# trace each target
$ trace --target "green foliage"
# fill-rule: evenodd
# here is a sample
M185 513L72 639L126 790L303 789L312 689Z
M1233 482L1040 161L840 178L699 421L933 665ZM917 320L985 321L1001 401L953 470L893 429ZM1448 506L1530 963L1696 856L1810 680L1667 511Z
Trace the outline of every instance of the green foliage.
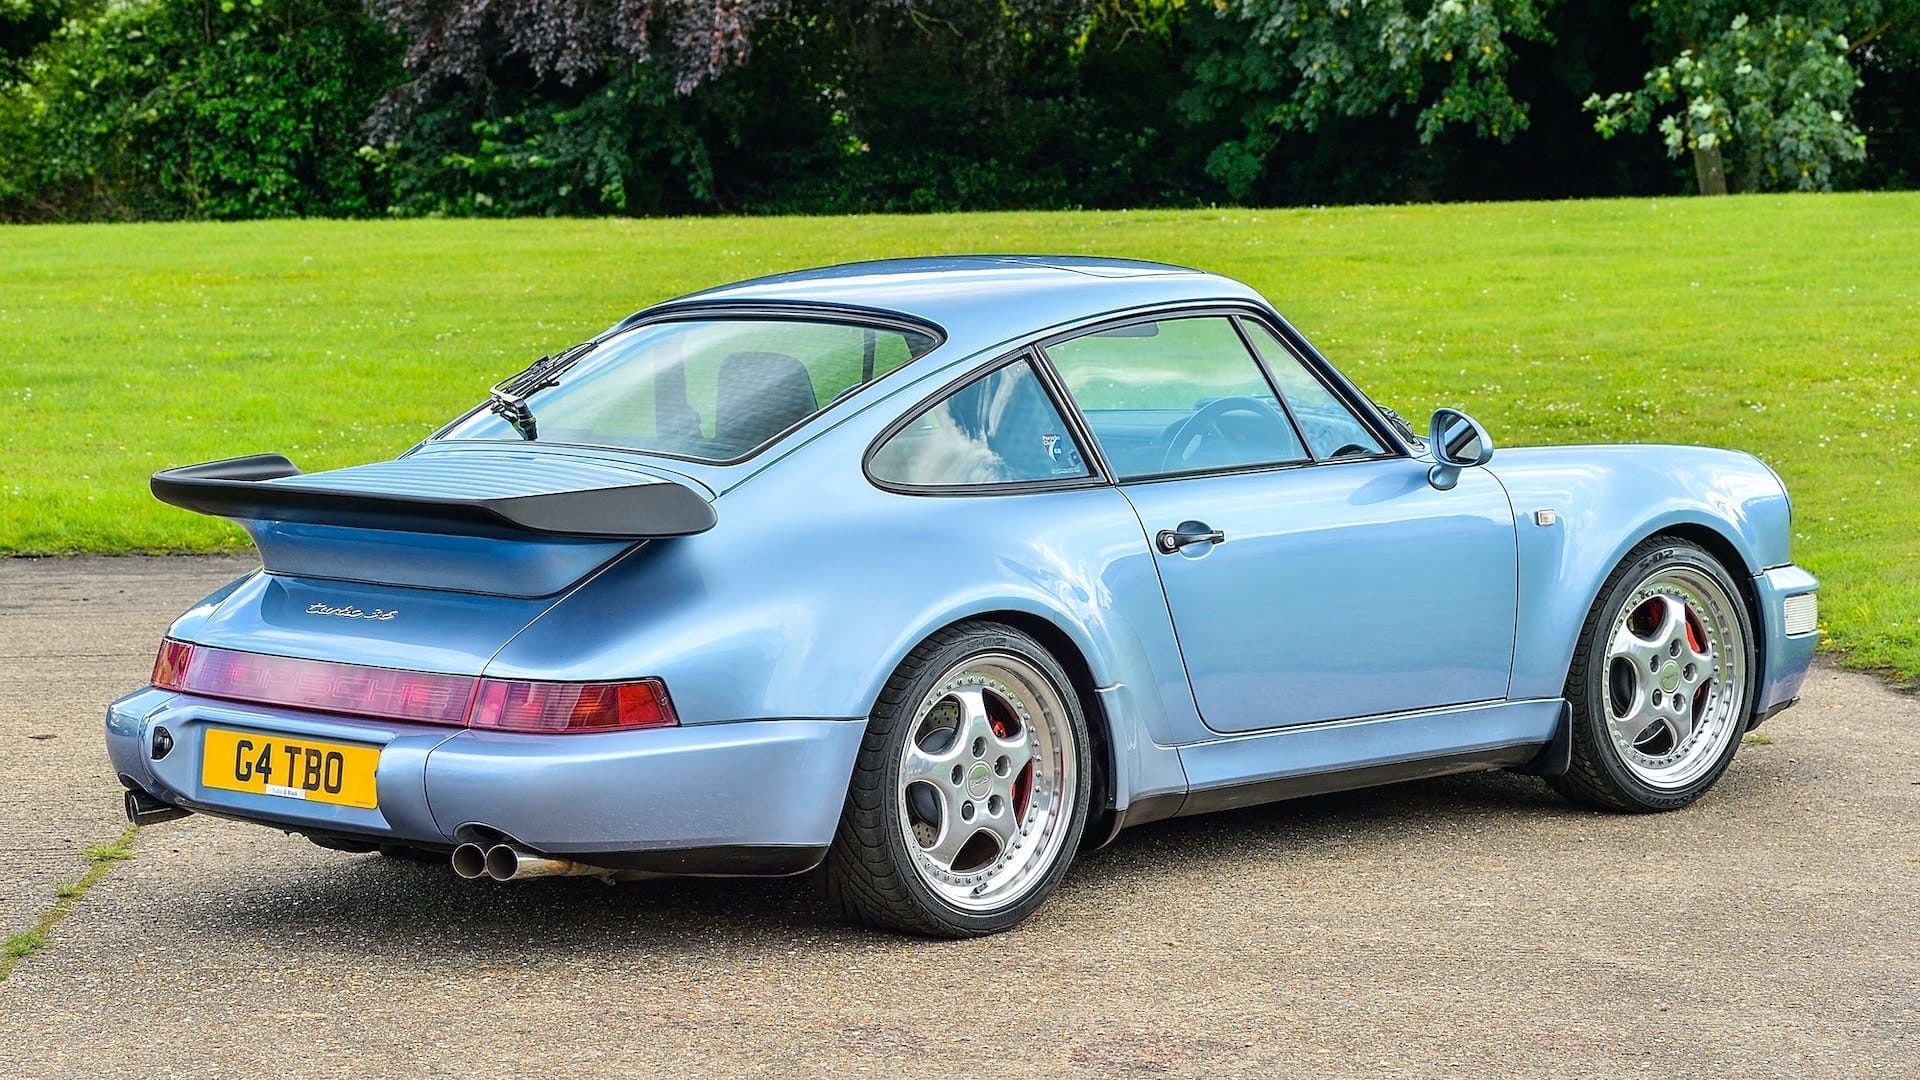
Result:
M76 0L0 0L0 84L19 75L18 63L47 40L76 9Z
M89 846L84 853L89 862L98 863L131 860L134 856L130 845L125 838L117 841Z
M1243 138L1215 149L1207 168L1235 199L1246 198L1282 130L1313 130L1335 117L1362 117L1411 109L1420 141L1430 143L1452 124L1466 127L1481 136L1508 141L1528 125L1528 106L1513 95L1507 78L1513 59L1513 42L1548 40L1544 17L1554 0L1516 0L1502 4L1453 0L1221 0L1217 25L1199 30L1204 42L1193 66L1197 85L1184 101L1191 114L1205 118L1237 103L1247 130Z
M1867 139L1868 160L1847 173L1848 185L1866 188L1911 188L1920 185L1920 13L1872 30L1857 41L1854 52L1864 87L1856 94L1855 117Z
M1683 182L1667 156L1692 154L1703 188L1781 189L1906 185L1920 175L1920 0L1368 0L589 0L504 4L489 0L0 0L0 220L400 215L525 216L855 212L1572 197L1679 190Z
M0 172L0 205L20 214L78 213L88 216L230 218L373 212L384 200L357 156L360 126L380 91L395 78L394 44L365 18L356 0L155 0L144 3L115 3L67 21L22 63L19 80L0 90L0 153L10 165Z
M46 940L44 935L33 931L27 931L10 935L0 946L0 956L7 960L15 960L27 956L44 947Z
M1584 103L1602 137L1657 126L1670 155L1694 154L1702 192L1724 190L1720 175L1723 156L1734 160L1736 185L1747 190L1827 190L1867 155L1868 141L1853 112L1863 65L1898 72L1920 47L1920 0L1641 0L1634 10L1647 21L1656 59L1639 90L1592 96ZM1874 103L1875 114L1901 116L1897 94Z
M1036 0L1006 7L955 6L939 21L921 25L918 10L892 4L820 5L760 33L751 63L707 78L693 94L679 93L677 68L648 62L578 77L570 88L537 78L511 57L499 58L481 82L443 81L413 104L410 117L366 155L393 192L394 213L498 215L664 214L740 210L755 212L917 211L1196 202L1216 194L1172 104L1183 85L1173 25L1180 7L1172 0L1112 0L1091 17L1081 4Z
M1740 13L1723 30L1650 71L1641 90L1590 97L1585 106L1597 115L1596 129L1608 139L1623 129L1644 130L1655 121L1670 155L1690 153L1736 154L1739 185L1746 190L1830 190L1839 163L1864 159L1866 139L1850 117L1850 100L1861 82L1849 60L1850 43L1844 33L1797 15L1776 14L1757 22Z
M674 91L668 70L639 64L568 101L523 94L497 116L466 94L453 95L417 112L405 136L361 151L393 193L389 212L405 215L440 214L483 216L595 215L657 212L690 202L711 204L711 174L702 137L687 118L699 105Z

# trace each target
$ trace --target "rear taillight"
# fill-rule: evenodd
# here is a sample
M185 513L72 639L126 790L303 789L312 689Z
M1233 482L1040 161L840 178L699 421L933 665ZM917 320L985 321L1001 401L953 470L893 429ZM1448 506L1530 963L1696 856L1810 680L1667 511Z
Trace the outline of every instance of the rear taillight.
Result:
M663 683L656 678L624 683L578 684L483 679L468 721L469 727L535 733L551 733L676 726L677 720Z
M164 638L157 655L151 679L152 686L172 690L186 690L186 680L194 649L192 645Z
M219 649L164 640L155 667L154 686L231 700L298 707L361 716L439 724L465 724L477 679Z
M528 733L573 733L675 726L678 720L665 687L659 679L590 684L503 680L428 673L244 652L189 644L168 639L162 642L151 679L155 687L211 697L376 718Z

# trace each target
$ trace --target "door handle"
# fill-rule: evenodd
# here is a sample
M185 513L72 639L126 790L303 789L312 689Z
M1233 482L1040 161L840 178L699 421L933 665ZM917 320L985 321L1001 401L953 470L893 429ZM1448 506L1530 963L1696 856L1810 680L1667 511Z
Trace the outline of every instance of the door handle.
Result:
M1156 546L1162 553L1173 554L1192 544L1219 544L1225 541L1224 531L1213 529L1201 522L1182 522L1178 530L1161 530L1156 537Z

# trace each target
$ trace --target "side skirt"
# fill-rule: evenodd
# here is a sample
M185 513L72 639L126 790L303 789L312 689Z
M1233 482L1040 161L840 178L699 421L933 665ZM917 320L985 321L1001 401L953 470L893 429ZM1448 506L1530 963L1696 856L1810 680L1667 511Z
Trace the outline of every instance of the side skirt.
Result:
M1509 767L1529 761L1539 753L1540 745L1529 743L1470 752L1263 781L1193 792L1188 795L1177 816L1186 816L1317 795L1461 773Z
M1174 813L1183 816L1318 794L1469 771L1550 763L1552 743L1563 728L1564 702L1558 698L1510 702L1494 702L1413 713L1309 725L1183 747L1180 753L1192 786Z

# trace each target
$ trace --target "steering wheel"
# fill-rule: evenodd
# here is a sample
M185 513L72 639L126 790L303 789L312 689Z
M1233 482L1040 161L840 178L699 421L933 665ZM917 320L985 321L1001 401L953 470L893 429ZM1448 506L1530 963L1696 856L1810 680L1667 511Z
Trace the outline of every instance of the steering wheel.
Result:
M1265 402L1250 396L1227 396L1210 401L1174 427L1162 457L1160 472L1177 471L1177 467L1185 464L1200 441L1210 435L1223 440L1230 438L1220 427L1219 421L1227 415L1237 413L1249 414L1268 424L1290 444L1296 441L1291 424L1283 414Z

